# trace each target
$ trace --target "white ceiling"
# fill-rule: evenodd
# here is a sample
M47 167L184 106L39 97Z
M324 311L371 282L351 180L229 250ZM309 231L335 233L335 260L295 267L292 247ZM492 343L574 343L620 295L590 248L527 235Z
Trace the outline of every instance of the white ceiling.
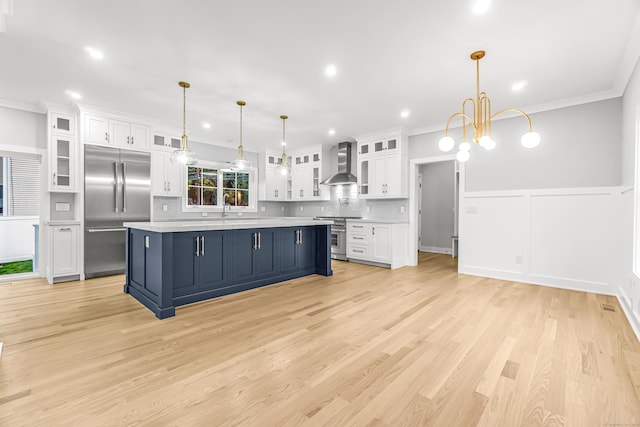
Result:
M475 90L475 67L468 54L481 48L488 53L481 63L481 87L491 96L494 110L509 107L532 107L559 103L568 99L619 96L638 56L637 42L640 2L636 0L494 0L486 15L472 14L473 0L430 1L420 0L328 0L316 1L282 0L207 1L149 0L15 0L13 14L6 17L7 34L0 34L0 99L10 102L34 104L41 100L69 104L65 90L74 89L83 95L82 103L153 118L164 126L181 127L182 93L176 82L183 79L193 84L187 93L187 120L191 139L225 145L237 145L239 114L236 99L247 101L244 113L244 142L248 149L280 148L282 114L288 114L287 139L291 148L318 142L332 144L359 134L399 126L419 130L442 125ZM96 62L83 50L90 45L103 51L106 59ZM336 64L339 74L331 80L323 74L326 64ZM519 79L529 81L523 92L512 92L510 86ZM412 111L407 119L399 117L403 108ZM211 130L202 129L203 121L211 122ZM328 136L329 128L336 129L336 135Z

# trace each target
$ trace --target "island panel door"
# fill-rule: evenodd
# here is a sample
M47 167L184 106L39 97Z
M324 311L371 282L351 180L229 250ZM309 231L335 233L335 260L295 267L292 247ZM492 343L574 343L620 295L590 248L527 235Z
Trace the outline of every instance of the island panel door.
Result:
M230 281L231 274L230 270L231 268L230 257L225 248L230 248L231 232L213 231L209 232L201 232L200 253L198 260L199 267L198 272L199 275L198 280L200 290L207 290L225 287Z
M255 276L254 263L254 253L257 249L257 230L253 229L246 229L242 230L232 230L232 268L233 276L232 280L235 282L252 280Z
M258 249L254 253L254 265L256 277L262 277L274 275L276 272L276 240L275 236L276 232L276 228L270 228L266 229L258 229Z
M173 234L173 254L174 258L173 269L173 296L183 296L195 292L197 288L196 266L197 256L196 251L198 250L196 238L201 234L192 232L181 232Z
M299 229L291 227L278 229L277 234L278 261L279 265L279 271L282 273L288 273L294 271L298 268L297 254L298 254L297 234Z

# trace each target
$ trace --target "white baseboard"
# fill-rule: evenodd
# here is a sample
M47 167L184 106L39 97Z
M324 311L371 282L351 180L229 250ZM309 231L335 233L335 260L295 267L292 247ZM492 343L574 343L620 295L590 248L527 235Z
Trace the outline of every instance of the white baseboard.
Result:
M624 291L621 289L619 294L616 296L620 305L623 309L624 313L636 336L639 342L640 340L640 318L633 312L632 307L628 306L627 298L625 298Z
M419 247L419 251L423 252L427 252L443 254L447 254L451 255L452 251L451 247L442 247L424 246L420 245Z
M543 276L545 279L539 279L534 275L526 275L522 272L493 269L478 267L459 265L459 273L479 276L484 277L536 285L584 292L613 296L617 296L615 289L610 285L606 283L590 282L573 279L550 276Z

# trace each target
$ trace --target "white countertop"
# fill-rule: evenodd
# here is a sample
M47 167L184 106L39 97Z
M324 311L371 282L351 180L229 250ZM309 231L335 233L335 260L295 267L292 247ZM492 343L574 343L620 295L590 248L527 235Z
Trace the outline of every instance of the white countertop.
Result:
M392 224L408 224L409 222L408 220L404 220L384 219L367 219L364 218L360 219L347 219L347 222L364 223L371 223Z
M46 222L46 225L53 226L58 226L75 225L79 225L81 221L77 220L51 220Z
M312 218L290 217L271 217L269 218L232 218L195 221L191 220L181 221L151 222L124 222L124 227L159 233L180 232L218 230L251 229L254 228L271 228L322 225L331 225L334 221L320 220L315 220Z

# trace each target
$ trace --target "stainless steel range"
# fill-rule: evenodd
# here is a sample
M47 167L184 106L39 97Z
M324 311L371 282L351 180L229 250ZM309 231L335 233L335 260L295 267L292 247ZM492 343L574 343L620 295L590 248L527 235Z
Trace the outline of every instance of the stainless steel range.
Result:
M319 220L329 220L333 221L331 228L331 257L334 259L346 261L346 223L347 219L361 219L361 217L328 216L316 217Z

